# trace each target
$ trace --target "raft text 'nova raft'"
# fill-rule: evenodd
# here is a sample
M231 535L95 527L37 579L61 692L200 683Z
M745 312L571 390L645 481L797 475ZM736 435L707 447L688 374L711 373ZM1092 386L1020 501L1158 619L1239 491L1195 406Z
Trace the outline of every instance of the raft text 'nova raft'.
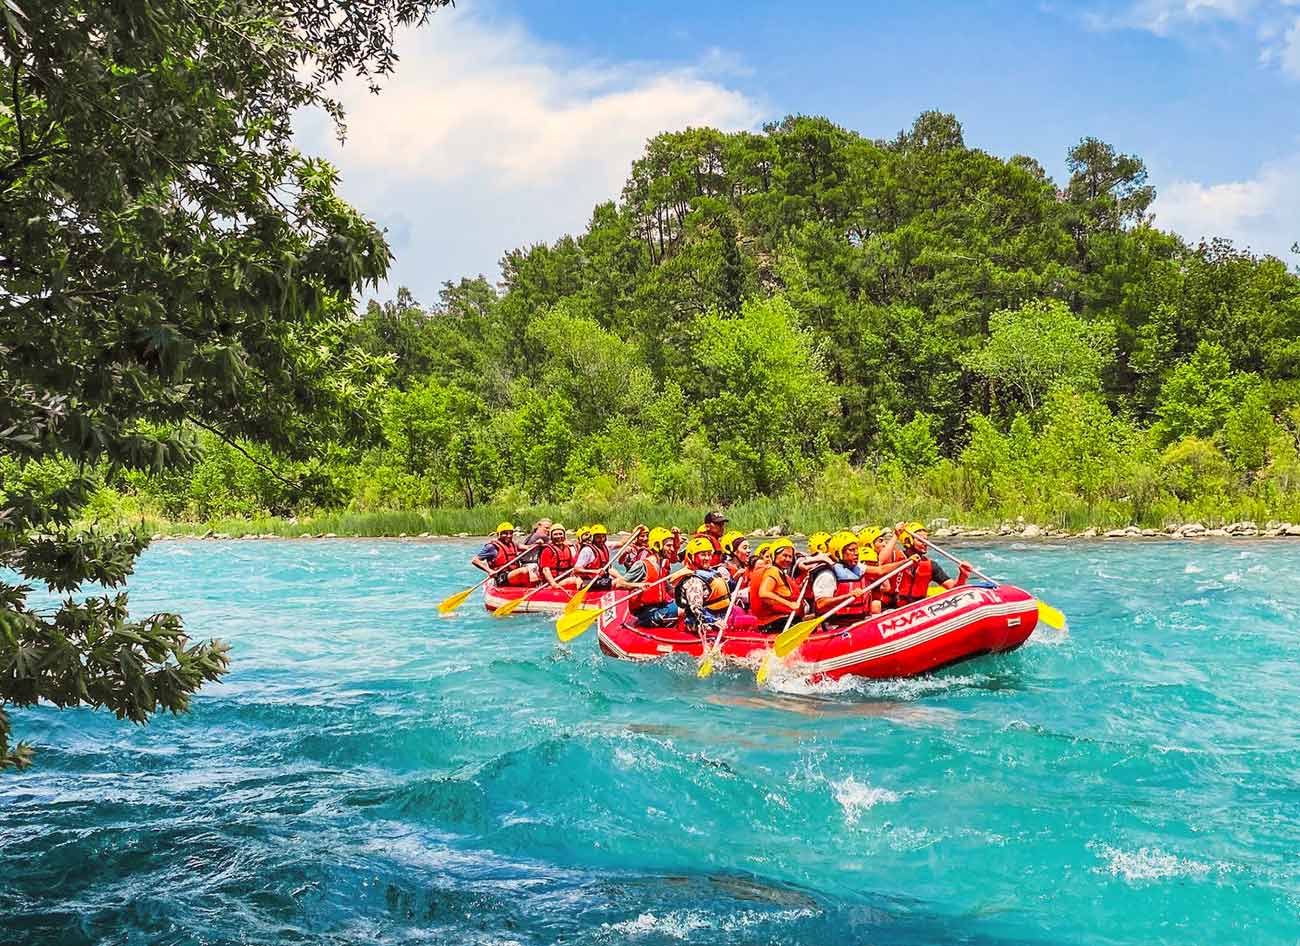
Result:
M786 661L814 679L835 679L848 675L878 678L912 676L985 654L1010 651L1024 643L1039 622L1037 599L1017 587L1002 585L996 587L960 586L930 598L852 624L823 627L809 637ZM637 660L659 658L675 652L701 657L701 638L692 630L637 626L625 603L603 613L598 626L601 649L612 657ZM729 628L722 638L722 652L726 657L753 662L771 648L774 636ZM597 606L609 605L614 599L606 596Z

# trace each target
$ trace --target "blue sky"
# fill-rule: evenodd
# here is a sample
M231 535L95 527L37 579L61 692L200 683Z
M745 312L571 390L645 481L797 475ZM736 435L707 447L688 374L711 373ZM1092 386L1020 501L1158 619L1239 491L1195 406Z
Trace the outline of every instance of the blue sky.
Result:
M1113 0L1077 3L744 3L461 0L455 10L436 13L428 27L403 39L397 73L378 98L348 86L349 139L338 147L318 118L302 123L302 144L333 159L344 174L343 193L386 227L398 258L386 294L401 283L431 302L442 280L482 272L495 281L503 250L581 229L595 201L613 197L646 136L695 123L743 129L792 112L819 114L872 137L890 136L928 107L954 112L964 124L968 144L1001 155L1029 153L1061 180L1066 150L1082 136L1095 135L1145 159L1158 192L1157 222L1193 238L1216 233L1297 263L1289 248L1300 232L1300 0Z

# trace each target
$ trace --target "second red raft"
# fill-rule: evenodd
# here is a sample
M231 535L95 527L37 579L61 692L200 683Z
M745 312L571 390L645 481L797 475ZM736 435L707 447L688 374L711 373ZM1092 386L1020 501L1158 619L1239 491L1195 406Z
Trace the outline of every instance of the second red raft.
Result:
M786 660L814 679L854 675L876 678L912 676L978 656L1015 649L1031 635L1038 621L1037 599L1017 587L1002 585L995 588L962 586L915 603L853 624L823 627L811 636ZM627 659L652 659L679 652L701 657L702 641L693 630L639 627L624 603L604 613L599 623L600 648L610 656ZM729 658L754 661L771 648L773 635L728 629L723 638L722 653ZM608 597L592 603L605 606L615 599Z

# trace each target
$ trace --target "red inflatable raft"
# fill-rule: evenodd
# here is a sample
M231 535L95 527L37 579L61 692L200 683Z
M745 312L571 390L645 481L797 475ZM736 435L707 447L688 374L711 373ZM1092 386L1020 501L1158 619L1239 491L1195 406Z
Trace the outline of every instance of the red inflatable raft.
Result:
M925 600L853 624L821 627L786 660L815 680L853 675L876 678L912 676L988 653L1009 651L1023 644L1038 622L1037 599L1020 589L1002 584L995 588L968 586L957 587ZM599 625L600 647L610 656L627 659L651 659L684 652L698 658L703 650L699 636L692 631L641 627L622 604L602 615ZM755 663L771 646L774 636L729 629L723 638L722 651L726 657ZM608 597L594 603L601 605L615 600Z
M574 593L574 590L558 591L548 585L534 594L512 613L560 613ZM493 582L485 586L484 601L486 609L490 612L503 604L533 592L539 586L497 586Z

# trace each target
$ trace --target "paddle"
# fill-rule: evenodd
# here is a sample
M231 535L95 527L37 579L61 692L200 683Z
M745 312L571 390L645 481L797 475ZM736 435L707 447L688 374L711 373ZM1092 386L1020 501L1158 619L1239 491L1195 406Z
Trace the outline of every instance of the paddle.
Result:
M1037 603L1040 619L1049 626L1057 630L1064 630L1066 622L1065 615L1061 611L1042 600L1037 598ZM927 537L924 541L928 546L941 554L960 567L963 563L957 557L938 546ZM967 563L970 572L996 586L1001 584ZM904 532L912 533L904 527Z
M782 632L778 637L777 642L789 632L794 617L802 603L805 594L813 584L811 571L806 577L795 603L795 609L789 613ZM756 675L756 683L760 684L764 683L769 675L774 651L768 651Z
M461 606L466 599L476 590L484 585L498 573L514 564L535 548L538 544L534 544L527 547L517 556L498 569L488 572L484 579L466 590L452 595L442 601L437 607L439 612L443 615L449 615Z
M713 672L715 659L720 653L722 639L734 608L738 599L739 585L734 593L733 592L721 626L712 648L707 647L703 650L700 663L697 672L697 677L706 678Z
M492 613L494 617L502 617L511 613L542 590L553 586L543 582L520 597L507 601L497 607ZM557 581L561 580L571 574L572 570L569 570L557 577Z
M850 598L828 610L825 614L799 623L785 630L775 640L772 648L759 671L760 676L757 680L760 684L767 677L764 672L773 656L783 659L799 647L822 623L852 602ZM860 597L896 575L916 564L909 559L892 571L864 587L856 597Z
M571 597L563 609L563 613L569 614L577 610L582 604L588 592L601 577L608 573L617 558L611 550L609 561L592 578L588 583ZM630 546L637 533L633 533L633 537L628 540L624 546L620 546L619 552L620 556L627 546Z
M618 606L634 597L642 591L660 584L676 576L673 572L638 590L602 607L596 608L582 608L569 614L562 614L557 618L556 625L557 636L561 642L569 642L584 633L605 611Z

